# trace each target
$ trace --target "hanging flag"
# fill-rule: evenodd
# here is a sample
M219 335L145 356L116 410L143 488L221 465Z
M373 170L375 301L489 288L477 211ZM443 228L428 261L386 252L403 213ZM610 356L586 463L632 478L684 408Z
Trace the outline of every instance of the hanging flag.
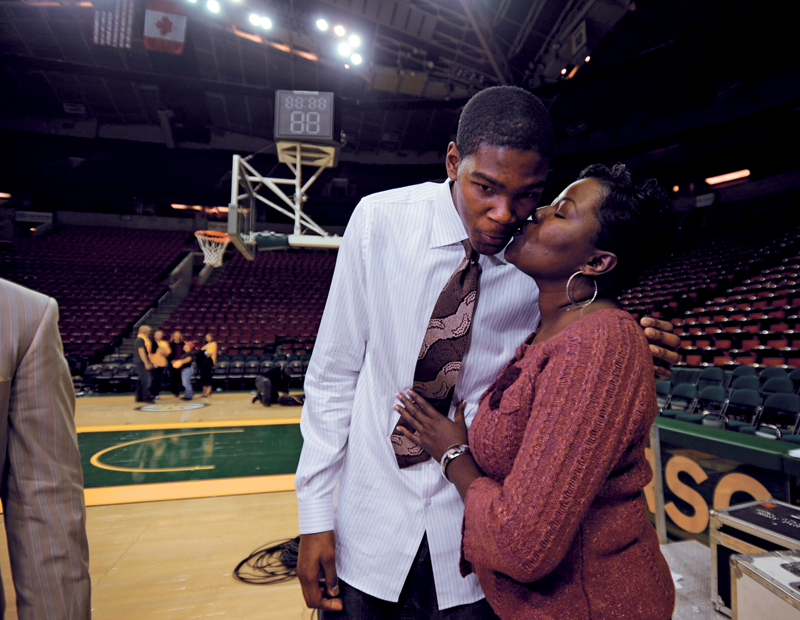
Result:
M133 22L133 12L134 0L93 0L94 12L93 35L93 43L106 46L130 48Z
M150 50L179 54L183 52L187 23L187 15L185 6L166 0L148 0L145 14L144 31L144 46Z

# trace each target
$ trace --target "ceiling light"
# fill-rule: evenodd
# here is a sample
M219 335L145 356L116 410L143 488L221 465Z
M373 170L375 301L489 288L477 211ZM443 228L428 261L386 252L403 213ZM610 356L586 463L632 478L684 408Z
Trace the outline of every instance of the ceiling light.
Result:
M334 33L338 36L341 37L345 36L346 32L345 28L344 27L340 25L336 25L333 29Z
M216 0L208 0L207 4L207 8L212 12L215 13L219 13L221 8L219 2Z
M264 29L270 29L272 28L272 24L271 20L267 17L265 16L260 19L260 26Z
M567 73L567 69L566 68L562 68L561 73L563 75L565 75Z
M738 171L709 178L705 178L705 182L710 185L714 185L726 182L748 177L750 175L750 171L746 169Z
M344 64L344 68L346 69L350 69L350 65L348 64Z
M243 0L231 0L235 3L239 3Z
M329 25L327 21L323 19L319 19L316 21L316 25L320 31L327 31L329 27Z
M3 192L1 193L0 194L0 199L8 199L12 197L13 196L9 193Z
M258 14L253 13L249 15L249 19L250 23L257 26L261 24L261 18Z
M348 57L352 52L352 47L348 44L343 42L339 44L338 48L338 52L341 56Z
M672 188L673 193L678 193L678 192L680 189L679 185L674 185Z
M591 56L587 55L585 58L585 62L587 62L587 63L591 60Z
M350 44L353 48L357 48L361 43L361 38L356 35L351 35L348 39L348 40Z
M196 0L187 0L191 3L195 3L198 1Z
M360 65L363 61L362 56L358 54L353 54L350 59L353 64L356 65Z

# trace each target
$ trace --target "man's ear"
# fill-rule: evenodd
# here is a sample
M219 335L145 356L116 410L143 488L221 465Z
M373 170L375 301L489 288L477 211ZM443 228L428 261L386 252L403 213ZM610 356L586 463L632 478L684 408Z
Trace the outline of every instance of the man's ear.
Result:
M616 266L618 261L617 256L613 253L605 251L597 251L589 261L584 266L582 270L586 276L595 277L603 275L613 270Z
M448 148L445 161L448 178L453 181L457 180L457 174L461 161L461 157L455 142L449 142Z

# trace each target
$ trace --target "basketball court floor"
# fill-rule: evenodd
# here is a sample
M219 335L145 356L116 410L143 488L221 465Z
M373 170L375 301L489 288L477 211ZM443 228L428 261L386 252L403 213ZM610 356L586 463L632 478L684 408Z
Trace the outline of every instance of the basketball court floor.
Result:
M153 405L143 407L133 402L133 395L85 397L77 400L76 422L85 480L94 620L245 618L276 620L311 618L311 612L305 609L297 580L271 585L247 585L232 578L236 565L262 544L297 537L297 516L293 480L302 442L299 427L300 408L252 404L249 393L220 393L186 402L165 394ZM3 574L8 619L17 619L4 532L0 536L0 570Z

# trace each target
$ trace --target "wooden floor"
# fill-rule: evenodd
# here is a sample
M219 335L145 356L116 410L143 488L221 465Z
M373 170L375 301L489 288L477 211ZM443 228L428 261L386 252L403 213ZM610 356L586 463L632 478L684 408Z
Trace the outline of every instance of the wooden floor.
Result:
M93 616L94 620L131 620L145 618L183 619L224 618L277 620L311 618L311 612L305 609L297 580L269 586L243 584L231 577L235 566L257 548L269 542L297 537L297 510L294 492L254 493L245 488L240 495L87 507L87 531L89 540ZM208 406L194 410L139 411L131 396L101 396L79 399L75 418L80 431L149 426L202 423L271 420L299 421L300 408L252 405L248 393L214 394L210 399L197 399L193 402L208 402ZM6 620L17 619L4 530L0 534L0 562L7 604ZM184 402L169 396L158 399L157 404L180 405Z

